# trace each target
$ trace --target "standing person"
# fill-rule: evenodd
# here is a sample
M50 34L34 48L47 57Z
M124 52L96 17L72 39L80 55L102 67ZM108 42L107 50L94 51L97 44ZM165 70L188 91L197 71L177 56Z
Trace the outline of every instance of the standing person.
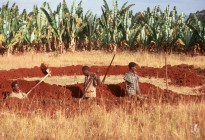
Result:
M129 67L129 71L125 74L124 78L126 85L126 91L129 97L131 97L141 94L139 86L139 76L137 75L136 68L137 64L134 62L130 62L128 66Z
M18 85L17 81L13 81L11 84L12 92L9 94L8 94L4 96L8 96L3 98L8 98L8 97L11 98L15 98L22 99L27 98L27 94L21 91Z
M84 87L83 91L84 95L84 98L96 98L96 88L100 83L101 82L100 79L99 75L98 75L95 73L90 72L90 68L87 66L83 66L82 69L82 71L85 76Z

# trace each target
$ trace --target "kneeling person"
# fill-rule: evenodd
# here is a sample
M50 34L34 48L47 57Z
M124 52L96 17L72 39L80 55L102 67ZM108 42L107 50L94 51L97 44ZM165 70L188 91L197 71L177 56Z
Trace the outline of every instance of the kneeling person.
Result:
M85 99L86 98L95 98L96 96L96 88L100 83L100 77L95 73L90 72L90 68L87 66L83 66L82 71L85 76L84 87L83 91Z
M11 83L12 91L12 93L11 93L6 97L9 98L7 97L12 98L17 98L22 99L27 98L27 97L26 93L22 92L19 88L17 81L15 81Z
M137 64L133 62L130 62L128 66L129 66L129 71L125 74L124 79L126 83L126 91L129 97L130 96L134 96L140 94L141 94L139 86L139 76L137 74L136 70L136 66Z

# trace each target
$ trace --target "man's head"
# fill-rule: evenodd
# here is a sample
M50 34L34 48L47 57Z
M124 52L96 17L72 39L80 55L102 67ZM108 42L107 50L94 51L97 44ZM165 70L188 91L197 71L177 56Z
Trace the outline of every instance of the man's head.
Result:
M83 74L86 76L88 76L90 72L90 68L87 66L83 66L82 69Z
M137 64L134 62L130 62L128 66L129 68L129 70L133 71L137 70L136 69Z
M17 81L13 81L11 84L11 89L12 87L13 92L19 92L20 91Z

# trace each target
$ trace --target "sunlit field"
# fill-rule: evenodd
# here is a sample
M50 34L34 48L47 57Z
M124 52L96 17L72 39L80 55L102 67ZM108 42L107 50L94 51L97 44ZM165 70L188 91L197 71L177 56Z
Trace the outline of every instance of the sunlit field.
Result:
M38 1L1 0L0 11L0 140L205 140L205 11L201 0L194 1L193 6L189 5L184 9L186 2L158 1L148 0L139 2L132 0L125 2L121 0L106 0L96 1L76 0L70 1L66 0L46 1L36 0ZM134 92L134 88L139 86L136 96L127 96L130 90ZM96 88L96 98L85 98L87 93L93 96ZM135 61L131 67L129 71L128 64ZM127 71L132 72L125 76Z
M49 64L49 66L62 67L62 66L75 65L87 65L91 66L94 65L108 66L114 54L112 53L108 53L101 51L94 51L90 52L84 51L86 52L76 52L74 53L68 52L64 54L60 55L56 55L56 53L29 53L22 55L1 56L0 59L1 60L0 67L1 70L5 70L21 68L31 68L35 66L39 66L42 62ZM165 64L165 57L164 53L158 54L152 54L144 52L118 52L120 53L116 53L116 56L113 65L128 65L129 62L133 61L140 65L140 66L159 67L163 67ZM184 55L171 54L167 56L167 64L174 65L185 64L192 65L195 67L205 68L204 58L205 58L204 56L198 56L192 57L185 55Z
M105 107L107 106L103 99L96 103L97 102L84 101L83 105L88 104L85 106L76 106L75 110L68 107L60 109L54 112L45 112L41 109L28 111L24 112L23 110L11 110L5 106L1 109L0 118L0 139L55 139L59 140L66 139L143 139L147 140L154 139L158 139L162 140L166 139L170 140L175 139L185 139L189 140L196 139L205 139L205 111L205 106L203 102L182 102L177 104L156 102L150 103L145 102L141 104L134 100L125 99L121 98L122 102L123 103L115 105L115 101L109 101L110 107ZM1 70L6 70L22 68L31 68L39 65L44 62L54 67L60 67L72 65L107 66L112 58L113 54L106 54L98 51L96 52L84 52L68 53L58 56L51 53L45 54L28 54L17 56L4 56L0 58L2 62L0 65ZM131 60L137 63L141 66L160 67L164 67L164 54L151 54L139 52L133 53L124 52L122 53L117 53L113 65L127 65ZM167 56L168 60L168 64L172 65L185 64L194 65L195 68L200 67L204 69L203 56L192 57L186 56L181 56L172 54ZM57 77L53 76L44 81L50 84L55 84L64 86L75 82L79 83L83 81L83 76L65 76ZM140 82L150 83L158 87L166 88L163 79L157 79L142 77ZM193 91L194 88L170 86L170 89L176 92L187 94ZM117 76L108 76L106 83L109 84L115 84L122 82L122 75ZM31 81L40 80L40 78L25 78L26 80Z
M204 103L196 103L174 105L164 104L151 104L147 105L145 104L141 107L133 103L129 105L119 105L108 111L101 104L100 106L95 104L74 113L70 110L60 110L52 115L39 111L35 111L27 113L17 112L1 111L0 118L1 123L0 128L0 139L55 139L59 140L66 139L145 139L143 140L158 139L162 140L183 139L190 140L197 139L201 140L205 138L205 120L204 122L205 114L205 107Z

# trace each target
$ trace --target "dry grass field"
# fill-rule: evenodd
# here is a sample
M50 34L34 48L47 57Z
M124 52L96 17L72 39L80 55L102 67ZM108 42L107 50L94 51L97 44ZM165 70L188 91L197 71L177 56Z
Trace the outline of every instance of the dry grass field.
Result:
M205 120L204 122L205 114L205 107L204 103L193 104L189 104L169 105L170 104L157 105L153 104L149 105L144 105L143 107L131 106L124 107L125 105L114 108L110 111L106 111L103 107L94 105L90 106L89 110L84 110L81 112L75 113L68 117L67 116L64 110L60 110L51 116L45 113L38 113L32 112L28 114L21 115L13 112L1 112L0 117L1 124L0 127L0 139L19 139L28 140L32 139L53 140L76 139L114 139L133 140L137 139L150 140L174 140L172 139L181 140L192 140L194 139L201 140L205 139Z
M88 108L74 112L68 108L59 110L52 115L48 112L43 112L39 110L27 112L15 111L11 111L7 109L2 109L0 113L0 139L3 140L50 140L81 139L112 139L131 140L183 140L201 140L205 139L205 104L202 102L197 103L191 102L189 103L170 104L160 103L143 104L143 106L136 106L136 103L127 104L123 104L116 106L108 110L104 107L103 103L99 105L93 104ZM22 68L31 68L35 66L39 66L42 62L49 64L51 66L59 67L73 65L103 65L107 66L112 58L113 54L109 54L96 51L98 52L85 52L67 53L59 56L51 53L47 54L32 54L32 53L16 56L1 56L0 70L6 70ZM112 65L127 65L130 61L134 61L141 66L160 67L164 66L164 54L149 54L140 52L134 53L122 52L124 53L118 53ZM204 60L204 56L191 57L187 56L173 55L168 55L168 64L174 65L183 64L193 65L196 67L205 68ZM146 78L142 78L142 81L154 84L162 88L166 85L159 79L150 80ZM51 84L68 83L67 79L54 77L46 81ZM122 76L112 77L106 82L110 83L114 82L119 83ZM184 92L192 91L194 89L180 89L180 87L171 87L173 91ZM69 81L72 85L72 83L82 79L82 77L73 77ZM29 80L36 80L35 78L33 79L26 79Z
M113 54L100 51L94 51L92 52L76 52L74 53L68 52L62 55L57 55L54 53L47 53L49 54L41 53L29 53L22 55L1 56L0 59L1 61L0 66L0 70L5 70L21 68L30 68L35 66L39 66L42 62L49 64L51 66L59 67L63 66L74 65L103 65L108 66L113 56ZM140 66L161 67L165 65L164 57L164 54L152 54L141 52L123 52L115 54L117 55L113 63L113 65L126 65L131 61L137 62ZM181 55L171 54L167 56L167 63L173 65L186 64L193 65L196 67L205 68L205 64L204 61L205 57L203 56L189 57L191 56Z

